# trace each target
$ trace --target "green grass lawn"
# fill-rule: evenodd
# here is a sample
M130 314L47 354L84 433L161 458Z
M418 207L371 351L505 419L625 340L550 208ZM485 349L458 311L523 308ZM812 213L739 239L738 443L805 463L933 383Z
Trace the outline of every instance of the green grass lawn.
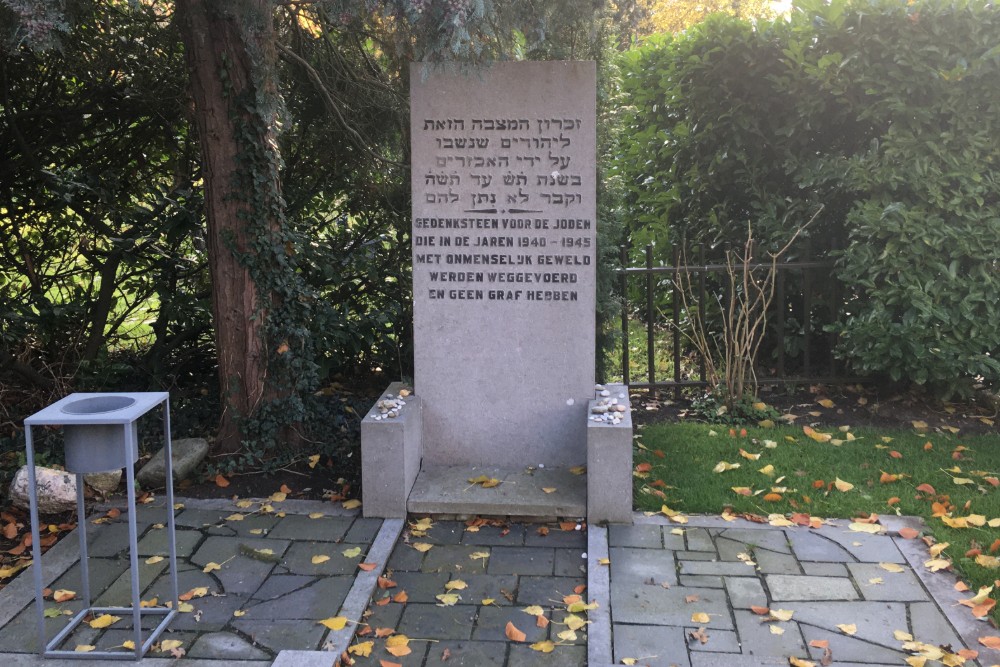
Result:
M943 552L973 590L996 583L993 598L1000 597L1000 570L996 566L1000 551L1000 435L964 436L946 434L817 427L818 432L831 435L827 443L807 437L802 427L748 428L745 437L727 426L698 423L651 424L638 430L635 458L635 507L640 510L659 511L664 504L683 513L719 513L728 507L735 513L764 515L800 512L823 518L851 518L861 515L894 513L922 516L935 540L951 544ZM964 528L949 527L945 522L972 515L971 524ZM739 464L738 468L713 473L720 463ZM838 479L854 487L842 492L835 483ZM976 562L976 549L981 551L980 563ZM1000 614L994 609L993 617L1000 622Z

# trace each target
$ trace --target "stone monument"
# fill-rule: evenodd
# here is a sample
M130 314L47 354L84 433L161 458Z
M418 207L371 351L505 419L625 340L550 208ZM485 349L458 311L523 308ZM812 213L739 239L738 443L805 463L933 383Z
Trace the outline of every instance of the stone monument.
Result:
M596 173L596 70L594 62L505 62L470 71L451 66L414 63L411 67L412 229L415 369L413 395L396 384L362 422L364 508L372 516L402 516L408 501L410 511L549 515L586 514L586 478L576 474L588 460L588 410L595 397ZM374 471L396 460L396 479ZM631 465L631 435L624 447Z

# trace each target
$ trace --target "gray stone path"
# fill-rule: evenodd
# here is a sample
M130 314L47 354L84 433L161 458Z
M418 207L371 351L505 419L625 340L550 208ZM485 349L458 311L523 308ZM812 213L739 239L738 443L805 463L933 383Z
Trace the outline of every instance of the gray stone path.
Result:
M272 502L273 512L261 512L261 501L240 508L230 500L183 500L176 519L181 592L205 586L208 594L190 599L192 610L179 615L162 638L182 640L186 654L180 661L152 651L141 665L330 667L344 650L371 642L370 656L353 655L356 664L557 666L631 664L678 667L787 665L791 657L822 663L825 653L833 665L903 665L909 656L894 631L902 631L931 646L979 650L979 657L965 665L1000 665L1000 653L978 645L978 637L998 633L958 604L954 575L926 570L927 545L897 535L905 520L883 517L888 534L874 535L849 531L846 521L833 521L818 528L773 526L716 517L691 517L685 526L636 513L634 526L588 527L566 524L435 522L422 534L416 520L367 520L330 503L299 501ZM30 569L0 591L0 659L10 666L81 664L75 660L42 660L37 656ZM127 603L126 524L123 515L101 525L88 524L93 588L109 603ZM164 554L163 506L139 507L142 599L165 594L166 561L146 563L147 558ZM75 535L60 542L43 557L46 585L75 590L79 579ZM86 627L66 642L112 647L127 639L123 621L102 632ZM387 632L409 636L406 655L389 652ZM337 615L351 620L341 631L330 631L316 622ZM569 612L576 595L598 607ZM65 616L48 619L50 637L67 621ZM525 635L525 642L509 641L507 622ZM255 558L254 549L271 549L274 558ZM80 603L47 604L73 610ZM203 572L208 563L220 563L221 569ZM838 625L856 625L848 635ZM575 638L565 632L577 624Z
M836 665L903 665L914 653L906 651L896 631L906 632L914 639L955 654L962 648L980 651L978 662L970 659L963 664L1000 664L1000 654L978 644L978 637L997 633L987 623L975 620L958 601L973 594L954 591L955 576L944 572L932 573L923 565L930 557L923 541L899 537L898 529L906 524L919 528L918 521L881 517L888 534L870 534L848 530L849 521L833 520L819 527L778 527L741 520L727 522L719 517L692 517L686 526L670 522L663 516L636 516L636 525L594 529L606 535L609 561L605 566L591 558L590 568L604 567L610 586L610 638L597 643L597 630L591 632L590 665L622 664L629 657L638 665L692 667L715 665L788 665L791 658Z

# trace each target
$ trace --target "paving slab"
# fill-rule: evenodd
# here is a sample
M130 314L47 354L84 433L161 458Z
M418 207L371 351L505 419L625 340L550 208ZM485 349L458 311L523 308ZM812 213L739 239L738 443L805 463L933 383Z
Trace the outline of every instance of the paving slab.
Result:
M613 628L615 638L614 657L615 664L623 664L623 659L630 658L636 659L636 664L648 665L651 667L690 666L684 627L674 627L666 628L656 625L630 625L616 623Z
M773 600L782 602L796 600L856 600L860 597L852 582L848 578L831 577L787 575L765 575L765 580Z

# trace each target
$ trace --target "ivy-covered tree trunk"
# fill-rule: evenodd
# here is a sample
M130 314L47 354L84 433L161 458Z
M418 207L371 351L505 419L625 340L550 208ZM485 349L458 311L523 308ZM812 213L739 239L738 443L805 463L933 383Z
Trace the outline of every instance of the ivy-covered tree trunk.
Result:
M263 246L274 246L267 237L279 235L283 214L278 173L279 156L272 117L281 103L274 82L274 39L271 0L177 0L176 13L188 64L195 122L201 144L213 310L223 411L215 448L217 453L233 453L240 448L240 424L282 389L268 381L269 354L267 336L268 313L274 305L275 295L267 285L261 285L253 268Z

